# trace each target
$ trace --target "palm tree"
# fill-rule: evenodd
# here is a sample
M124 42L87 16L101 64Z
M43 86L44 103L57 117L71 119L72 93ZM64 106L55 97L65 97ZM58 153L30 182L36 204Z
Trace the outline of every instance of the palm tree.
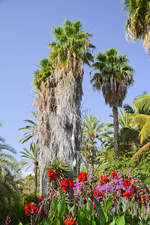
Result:
M9 216L11 212L15 205L16 206L17 206L19 201L19 195L15 178L16 174L16 162L14 156L16 152L13 148L6 144L4 139L1 136L0 139L0 213L1 211L0 222L2 224L4 224L3 218L4 220L9 213Z
M91 80L91 84L92 83L94 88L98 91L102 89L103 95L105 99L106 104L109 104L113 111L114 125L114 147L115 159L119 158L118 157L118 131L119 127L118 122L118 107L121 106L127 92L127 87L131 85L133 83L133 79L132 75L133 69L128 65L128 61L129 61L126 55L122 55L118 56L118 50L117 50L113 48L109 50L108 50L104 53L98 53L97 56L96 61L93 65L94 71L97 71L96 72Z
M40 65L39 71L35 73L34 84L36 83L36 79L40 80L38 87L35 84L36 94L35 105L37 109L38 130L38 134L41 152L40 160L41 159L41 193L46 195L48 188L47 169L54 159L62 160L72 168L72 176L76 175L77 171L77 161L78 163L77 154L80 150L82 132L81 131L81 112L80 108L82 96L82 89L83 67L84 63L89 64L94 59L90 51L95 47L90 43L89 38L92 36L82 30L80 21L74 22L66 21L63 27L59 27L55 28L53 33L56 40L49 44L50 52L49 59ZM49 67L49 72L47 72L47 67Z
M22 165L28 169L34 165L33 172L34 170L34 193L37 194L37 184L38 186L37 181L39 160L39 153L40 151L38 141L35 143L32 142L30 146L30 150L29 150L26 148L23 149L25 150L21 152L22 161Z
M124 0L125 7L129 12L129 16L126 22L126 30L127 34L131 40L136 41L140 39L144 40L143 41L143 45L145 48L149 53L150 55L150 2L147 0Z
M101 119L97 120L99 119L95 116L93 116L90 114L86 116L84 123L83 134L84 134L85 142L83 151L81 152L85 159L85 162L87 170L88 170L89 166L90 163L92 167L92 172L94 175L94 165L96 161L96 155L98 148L98 142L102 141L103 136L102 135L105 130L106 133L106 128L107 124L101 123Z
M15 160L13 156L16 152L14 149L15 148L10 147L9 145L5 144L5 140L1 137L0 138L0 165L1 173L4 174L8 172L11 172L14 167L14 164Z

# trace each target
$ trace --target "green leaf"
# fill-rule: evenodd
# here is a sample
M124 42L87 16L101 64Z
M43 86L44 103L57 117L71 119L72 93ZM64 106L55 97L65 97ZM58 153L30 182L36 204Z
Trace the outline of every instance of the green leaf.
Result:
M123 212L125 212L127 209L127 200L123 198L121 200Z
M94 200L96 209L98 213L99 220L100 224L99 222L100 225L105 225L106 221L106 219L104 213L100 204L95 198Z
M59 202L57 207L58 211L58 217L62 218L65 212L66 207L65 202L65 197L63 196L61 200Z
M116 220L116 225L125 225L125 216L123 215Z

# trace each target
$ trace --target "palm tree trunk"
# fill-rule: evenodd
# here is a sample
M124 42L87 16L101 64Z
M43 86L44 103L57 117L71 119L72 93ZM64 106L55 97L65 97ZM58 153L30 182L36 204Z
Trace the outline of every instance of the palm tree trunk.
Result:
M81 131L81 112L80 108L82 96L82 85L83 65L82 61L76 60L74 59L72 65L70 65L69 62L67 67L59 68L55 71L55 75L57 86L53 87L47 84L42 86L40 90L37 94L35 105L36 105L38 113L37 116L39 129L38 130L39 135L40 151L41 149L40 156L41 165L40 170L40 189L42 195L46 195L49 186L48 181L47 168L50 168L50 165L56 158L63 161L71 167L72 171L71 176L75 176L77 172L77 154L80 150L82 132Z
M143 154L147 151L150 150L150 142L147 143L143 146L132 156L131 160L133 160L137 159Z
M35 173L34 182L34 193L36 196L37 192L37 174L38 166L38 162L35 162L34 165L34 175Z
M91 151L91 157L92 171L92 175L94 175L94 147Z
M119 127L118 118L118 110L117 106L113 106L113 111L114 125L114 154L115 160L117 160L119 155L119 151L118 136L118 131Z

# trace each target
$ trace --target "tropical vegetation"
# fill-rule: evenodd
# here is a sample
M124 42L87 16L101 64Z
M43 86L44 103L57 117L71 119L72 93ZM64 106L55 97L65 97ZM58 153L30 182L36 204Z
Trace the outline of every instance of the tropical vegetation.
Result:
M41 60L33 74L33 83L35 91L34 108L31 118L24 120L25 126L18 129L24 132L20 142L24 148L20 152L20 160L16 160L16 150L4 142L4 138L0 137L0 225L49 225L59 225L63 224L70 225L138 225L150 225L150 115L150 93L144 93L135 97L132 105L123 104L129 87L134 84L133 69L129 64L128 55L118 55L119 51L114 48L95 54L96 48L91 42L92 35L83 29L80 21L73 22L67 19L62 26L54 28L53 32L54 40L47 45L50 51L48 57ZM150 52L150 2L145 0L124 0L124 4L129 16L126 23L126 31L129 37L134 41L142 39L144 47ZM81 103L83 92L82 84L85 64L89 67L91 76L90 80L91 86L98 92L102 91L105 102L112 108L112 114L109 122L89 113L84 118L81 109ZM98 102L100 98L95 100Z

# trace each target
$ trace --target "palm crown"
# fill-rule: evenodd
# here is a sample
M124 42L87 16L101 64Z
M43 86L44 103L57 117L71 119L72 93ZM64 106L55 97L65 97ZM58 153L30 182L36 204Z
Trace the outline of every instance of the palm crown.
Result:
M91 49L95 48L95 46L90 43L89 39L92 35L81 30L81 25L80 21L72 22L68 20L67 20L64 25L63 27L59 27L55 28L53 33L56 40L57 41L54 41L48 45L51 51L50 56L50 57L54 62L59 63L65 63L70 59L69 54L74 56L78 58L82 58L85 63L89 65L91 60L92 61L93 61L93 57L90 50Z
M104 53L98 53L96 59L96 61L93 65L94 71L97 71L96 72L91 80L91 83L93 83L93 87L98 90L102 89L106 104L108 104L111 106L121 106L122 102L126 95L127 87L133 83L133 79L132 74L133 70L128 64L128 59L126 55L123 55L117 56L118 50L117 50L113 48L109 50L108 50Z
M134 41L138 40L139 39L143 39L143 43L144 47L149 51L150 54L150 34L149 30L150 26L150 1L146 0L125 0L125 6L126 8L129 12L129 17L126 22L126 30L129 37Z

